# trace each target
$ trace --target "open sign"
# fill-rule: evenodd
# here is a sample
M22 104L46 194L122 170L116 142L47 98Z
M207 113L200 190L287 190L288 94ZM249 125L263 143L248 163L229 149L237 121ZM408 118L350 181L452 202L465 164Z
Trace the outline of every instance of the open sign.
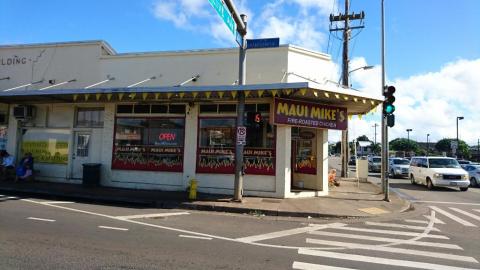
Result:
M159 138L160 141L175 141L176 137L176 134L174 133L160 133L158 138Z

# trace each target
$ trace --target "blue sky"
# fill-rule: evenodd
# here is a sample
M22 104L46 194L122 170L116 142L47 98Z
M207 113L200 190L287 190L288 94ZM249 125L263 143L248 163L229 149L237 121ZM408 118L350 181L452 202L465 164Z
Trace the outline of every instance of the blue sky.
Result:
M478 108L480 77L480 21L480 1L476 0L385 0L386 16L387 60L386 64L388 82L397 86L397 124L391 131L392 137L406 137L405 128L413 128L411 138L425 141L426 134L430 133L433 140L454 136L455 116L464 115L461 137L473 145L480 136L479 112ZM101 39L108 41L117 52L157 51L227 47L235 46L234 39L224 26L207 0L102 0L63 1L59 0L0 0L0 44L13 44ZM334 61L340 64L341 56L341 42L329 33L328 14L343 11L344 0L235 0L237 8L249 15L249 34L251 38L258 38L279 36L282 43L289 43L331 54ZM351 42L351 66L376 65L376 69L352 73L352 85L363 91L378 92L380 55L380 0L351 0L351 10L357 12L362 10L366 12L365 27ZM352 121L353 136L365 134L373 138L373 123L380 120L376 114L365 118Z

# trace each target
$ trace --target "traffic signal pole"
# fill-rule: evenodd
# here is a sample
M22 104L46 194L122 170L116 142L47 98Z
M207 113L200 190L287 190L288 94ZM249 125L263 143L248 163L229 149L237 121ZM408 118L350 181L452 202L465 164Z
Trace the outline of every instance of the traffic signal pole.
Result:
M382 159L381 168L381 175L382 189L384 193L384 201L390 201L389 196L389 187L388 164L388 148L389 150L388 141L388 130L385 111L382 108L382 150L381 161ZM384 95L386 90L385 65L385 32L384 21L385 23L384 14L384 0L382 0L381 3L381 55L382 77L382 83L381 87L382 95Z

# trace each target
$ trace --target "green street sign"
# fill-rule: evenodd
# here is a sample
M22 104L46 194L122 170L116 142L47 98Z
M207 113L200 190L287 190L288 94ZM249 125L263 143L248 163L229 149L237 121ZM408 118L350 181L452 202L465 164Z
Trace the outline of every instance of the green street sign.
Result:
M236 31L236 24L230 13L228 9L224 4L222 0L209 0L210 3L214 8L232 33L233 34L235 35Z

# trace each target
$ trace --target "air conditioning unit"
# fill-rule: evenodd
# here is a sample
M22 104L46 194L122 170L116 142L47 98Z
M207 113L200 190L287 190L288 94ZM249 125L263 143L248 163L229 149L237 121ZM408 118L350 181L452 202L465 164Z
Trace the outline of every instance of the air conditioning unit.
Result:
M16 119L21 120L29 120L35 117L35 107L30 105L18 105L13 108L13 115Z

